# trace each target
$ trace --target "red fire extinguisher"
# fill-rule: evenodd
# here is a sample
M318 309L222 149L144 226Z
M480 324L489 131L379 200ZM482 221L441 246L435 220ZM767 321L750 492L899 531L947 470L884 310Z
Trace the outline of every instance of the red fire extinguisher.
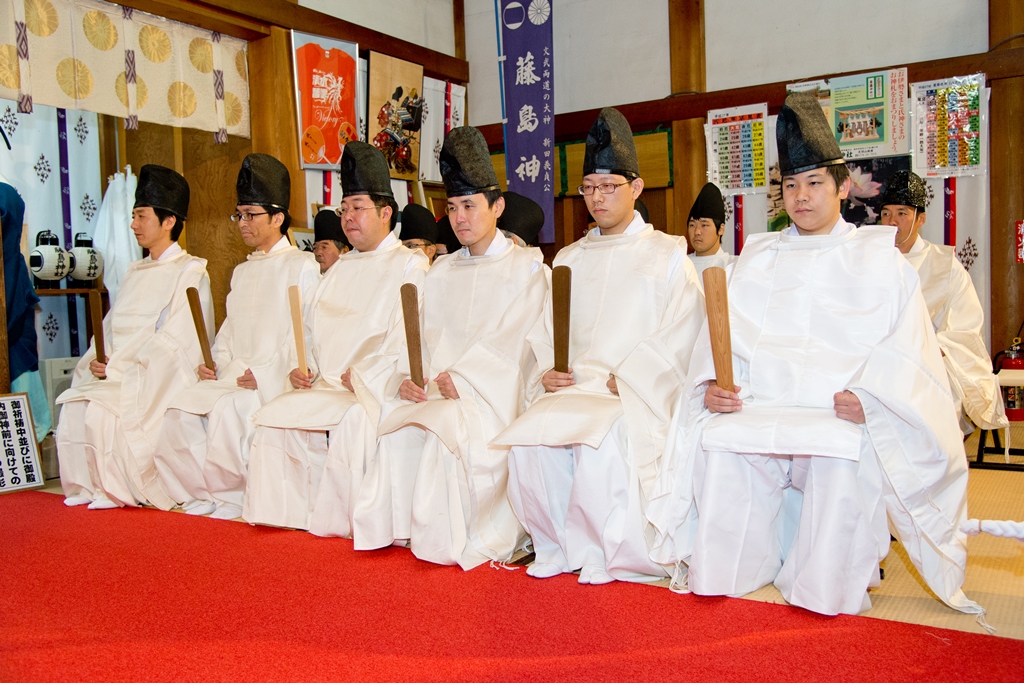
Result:
M1007 418L1011 421L1024 421L1024 386L1002 386L1003 399ZM1011 348L1003 352L999 370L1024 370L1024 352L1021 348L1021 340L1018 336L1013 341Z

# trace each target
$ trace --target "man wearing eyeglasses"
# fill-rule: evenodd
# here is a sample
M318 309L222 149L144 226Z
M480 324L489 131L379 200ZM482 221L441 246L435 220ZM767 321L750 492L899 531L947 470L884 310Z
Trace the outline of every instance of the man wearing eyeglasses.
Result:
M212 348L214 368L199 363L196 372L201 382L180 394L167 412L156 456L157 467L169 495L191 515L209 515L218 519L235 519L241 515L250 449L255 429L251 419L256 410L288 389L288 374L297 362L289 308L289 287L297 285L307 302L319 281L319 269L310 255L291 245L286 235L290 219L287 208L290 200L290 178L286 167L276 158L263 154L250 154L243 162L236 181L237 205L231 220L237 222L244 243L255 250L233 272L226 303L227 314Z
M357 505L353 536L355 549L374 549L406 538L414 555L423 560L469 569L489 560L508 561L526 539L506 496L508 449L489 447L488 442L517 416L525 399L522 390L533 363L525 338L541 312L547 291L547 271L539 249L519 247L497 230L497 222L506 208L482 133L473 127L459 127L447 134L438 159L445 186L449 219L462 247L436 263L427 276L422 293L422 355L425 385L410 380L407 354L403 354L391 385L393 400L384 407L376 462Z
M529 386L534 402L523 415L491 443L511 446L509 496L520 520L532 537L536 558L527 573L540 579L580 569L579 583L602 584L617 580L645 582L666 576L666 571L648 558L645 503L658 470L671 408L687 372L689 353L704 318L703 299L692 265L675 239L645 223L633 206L643 188L630 126L616 109L602 109L586 140L582 185L578 188L598 226L579 241L560 251L553 264L572 268L572 286L568 373L554 370L550 302L530 339L539 366Z
M189 287L197 288L205 310L207 330L213 330L212 298L205 260L190 255L177 244L189 206L190 190L186 179L169 168L145 164L140 172L131 227L140 246L150 251L148 257L130 264L115 303L104 319L105 362L98 359L94 344L77 363L71 387L56 399L63 407L57 431L58 452L62 484L68 506L88 504L91 510L147 504L170 510L175 504L159 479L153 457L165 411L176 394L198 381L192 368L203 359L185 294Z
M393 233L397 207L391 188L388 165L381 152L367 143L352 140L344 148L340 168L343 199L338 212L344 232L353 248L325 273L309 303L305 319L311 335L308 345L306 375L294 366L289 375L291 390L263 406L255 415L256 434L250 454L249 473L243 516L249 522L304 529L321 536L351 536L352 507L376 445L376 430L387 383L393 374L404 330L399 288L406 282L421 286L428 266L424 254L404 247Z

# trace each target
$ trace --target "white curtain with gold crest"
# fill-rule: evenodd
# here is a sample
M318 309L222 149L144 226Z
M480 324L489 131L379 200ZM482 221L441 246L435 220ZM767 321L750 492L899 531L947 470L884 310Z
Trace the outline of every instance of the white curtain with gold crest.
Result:
M20 112L29 113L34 103L124 117L132 129L141 121L212 131L225 143L227 134L249 137L249 105L245 41L98 0L1 0L7 19L0 22L0 98L18 101Z

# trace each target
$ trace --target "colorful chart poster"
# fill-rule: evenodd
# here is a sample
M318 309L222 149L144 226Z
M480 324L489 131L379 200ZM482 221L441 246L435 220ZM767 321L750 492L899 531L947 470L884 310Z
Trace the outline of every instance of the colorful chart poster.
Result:
M912 91L915 135L914 140L914 170L921 176L945 176L983 174L987 166L985 136L987 132L987 108L984 73L974 75L912 84Z
M305 34L292 31L295 69L296 100L298 104L301 161L303 168L330 170L338 167L344 146L349 140L358 139L359 126L356 103L358 89L358 44Z
M414 181L418 179L418 166L420 155L420 132L422 125L422 112L425 105L423 97L423 66L375 52L371 52L369 62L369 96L368 109L369 123L368 138L385 156L393 179Z
M756 105L709 111L706 129L707 154L709 170L709 180L720 188L724 194L767 192L767 171L765 147L765 137L767 116L767 103Z
M907 74L905 68L901 68L830 79L832 127L843 154L847 160L909 154L910 138L907 95Z

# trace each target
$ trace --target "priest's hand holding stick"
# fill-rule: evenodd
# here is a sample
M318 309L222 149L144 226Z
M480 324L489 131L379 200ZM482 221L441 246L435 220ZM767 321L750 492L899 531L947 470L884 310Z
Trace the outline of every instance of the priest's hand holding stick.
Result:
M742 408L742 402L737 393L739 388L734 386L732 360L731 337L729 317L726 271L719 267L712 267L705 270L703 274L706 307L712 352L716 377L716 382L705 391L705 404L711 412L736 412Z
M298 367L290 373L290 379L293 386L297 389L310 389L312 384L312 377L306 361L306 350L302 312L301 294L298 285L291 285L289 289L289 299L294 339L297 353Z
M92 289L89 293L89 310L93 332L96 359L90 363L90 372L99 379L107 379L105 370L107 359L105 355L105 345L103 325L103 318L101 297L98 290Z
M552 313L554 356L554 368L545 373L542 379L542 384L547 392L554 392L575 384L571 368L568 366L571 289L572 273L568 266L556 266L552 272Z
M205 362L196 369L201 380L216 380L216 366L213 360L205 320L199 295L197 288L191 287L185 290L199 343Z
M423 376L418 294L417 288L414 284L406 283L401 286L401 296L410 370L410 379L403 381L398 392L401 399L422 402L428 400L424 389L426 384Z

